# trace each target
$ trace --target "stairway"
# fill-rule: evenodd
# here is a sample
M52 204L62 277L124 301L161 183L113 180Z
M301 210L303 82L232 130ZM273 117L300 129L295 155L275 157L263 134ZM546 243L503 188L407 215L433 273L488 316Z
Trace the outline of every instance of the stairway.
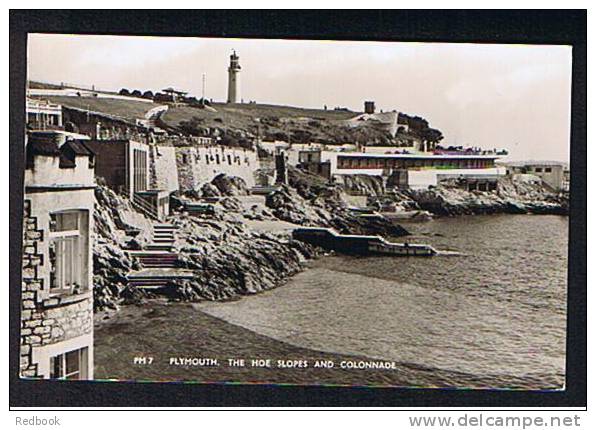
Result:
M166 288L174 281L179 280L190 280L194 278L194 274L192 271L180 269L162 268L150 268L148 269L143 269L128 274L128 280L127 285L143 289L153 289L151 290Z
M175 241L175 235L176 227L170 224L153 224L153 242L146 246L146 250L153 251L165 251L169 252L173 249Z
M129 255L138 259L143 269L129 273L127 277L129 286L133 286L138 288L155 290L165 288L173 281L177 280L192 279L195 274L191 271L177 268L178 254L173 252L175 241L176 228L173 224L153 224L153 241L142 250L129 251Z
M172 252L164 251L156 250L158 251L148 251L143 250L139 251L129 251L129 254L134 257L136 257L144 268L176 268L177 266L178 255Z

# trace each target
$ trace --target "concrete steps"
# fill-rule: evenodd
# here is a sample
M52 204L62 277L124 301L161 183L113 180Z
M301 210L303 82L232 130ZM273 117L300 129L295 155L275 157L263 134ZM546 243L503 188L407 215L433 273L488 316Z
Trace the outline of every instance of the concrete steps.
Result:
M128 254L137 258L140 262L143 267L148 268L177 268L178 255L174 253L166 251L161 251L159 250L150 252L148 251L132 251Z
M130 273L127 277L129 286L133 286L144 289L160 289L168 286L172 281L181 280L189 280L194 278L193 272L183 269L161 268L149 268Z
M153 224L153 241L142 250L129 251L129 255L138 259L143 269L127 274L127 284L141 289L148 289L157 290L165 288L173 281L177 280L192 279L195 274L191 271L183 269L177 267L178 258L178 254L173 251L176 238L176 227L170 224Z
M173 249L175 242L175 236L177 228L170 224L153 224L153 239L151 244L146 247L147 250L153 250L170 251Z

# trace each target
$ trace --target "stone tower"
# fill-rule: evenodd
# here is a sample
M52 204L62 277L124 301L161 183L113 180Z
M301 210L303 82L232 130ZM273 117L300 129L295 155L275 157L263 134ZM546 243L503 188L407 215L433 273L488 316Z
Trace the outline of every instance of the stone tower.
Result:
M235 50L230 57L230 64L228 70L228 92L227 103L237 103L239 98L238 79L238 73L240 72L241 68L239 64L239 57L237 56Z

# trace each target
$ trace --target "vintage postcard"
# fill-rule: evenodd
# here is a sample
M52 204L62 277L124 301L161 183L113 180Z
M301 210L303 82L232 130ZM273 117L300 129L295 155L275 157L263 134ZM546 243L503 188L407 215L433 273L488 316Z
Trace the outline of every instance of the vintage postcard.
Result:
M21 378L145 381L541 390L565 389L571 77L570 46L244 39L46 34L28 35L20 364Z

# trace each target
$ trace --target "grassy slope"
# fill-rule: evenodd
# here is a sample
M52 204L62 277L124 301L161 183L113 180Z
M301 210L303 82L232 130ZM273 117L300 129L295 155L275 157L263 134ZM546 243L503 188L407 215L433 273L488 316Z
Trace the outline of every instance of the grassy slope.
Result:
M269 118L274 117L301 122L307 120L315 120L339 122L353 117L358 114L354 112L338 111L329 111L313 109L307 109L284 106L250 104L234 105L218 104L211 105L217 112L184 106L176 107L171 107L168 111L162 118L165 122L172 126L177 126L183 121L189 121L192 117L201 118L206 126L221 126L222 123L216 121L216 118L222 118L224 124L232 128L243 128L255 126L255 118Z
M29 88L34 89L60 89L63 88L59 85L48 83L33 81L29 81L28 84Z
M229 105L217 103L212 105L216 112L184 106L173 107L161 118L166 124L172 127L179 127L181 123L193 120L196 126L248 132L253 135L257 135L257 127L260 135L266 139L280 139L285 140L290 133L292 142L308 142L312 140L330 143L341 143L370 140L384 136L385 133L363 124L357 131L348 127L346 121L358 115L358 112L300 108L287 106L256 104ZM305 133L311 136L303 140L298 136Z
M359 112L315 109L259 104L243 104L231 105L216 103L212 106L217 112L185 106L173 106L162 116L162 120L169 126L175 129L180 127L181 123L193 120L197 126L244 132L254 135L258 133L265 139L290 139L294 142L302 142L319 141L327 143L342 143L358 141L371 141L387 135L383 132L364 124L356 130L348 127L345 121L356 116ZM86 109L119 117L132 121L138 118L143 118L146 112L157 105L137 101L105 98L85 97L52 96L43 98L68 107Z
M99 112L132 120L139 118L143 118L147 111L156 106L155 104L129 100L89 97L50 96L52 97L42 97L54 103L60 104L64 106L82 109L88 109L91 111Z

